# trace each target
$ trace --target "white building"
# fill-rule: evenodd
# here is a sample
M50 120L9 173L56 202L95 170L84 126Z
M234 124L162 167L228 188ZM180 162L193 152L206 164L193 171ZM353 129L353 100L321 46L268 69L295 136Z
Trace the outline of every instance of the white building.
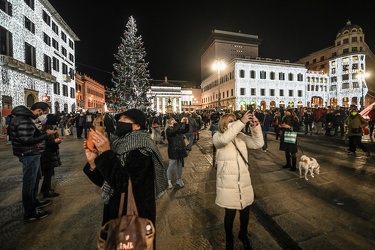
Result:
M75 42L80 40L79 39L47 0L5 0L1 6L0 13L0 70L1 74L0 81L0 97L2 108L11 108L20 105L30 106L37 101L47 101L51 106L51 112L63 111L70 112L75 111L75 83L74 79L75 59Z

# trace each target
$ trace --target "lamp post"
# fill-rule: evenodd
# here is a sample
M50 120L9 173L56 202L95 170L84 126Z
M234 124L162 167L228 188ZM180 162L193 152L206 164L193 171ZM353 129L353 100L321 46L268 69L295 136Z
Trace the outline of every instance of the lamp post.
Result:
M224 61L225 60L220 59L216 59L213 64L212 66L213 70L217 70L218 76L218 102L217 111L219 111L220 107L220 102L221 98L220 93L220 76L221 70L225 69L226 65Z
M361 104L361 108L362 110L365 105L364 101L365 103L364 96L364 90L363 90L366 83L365 84L365 79L368 75L369 74L362 70L360 70L357 76L357 78L360 82L361 86L362 100Z

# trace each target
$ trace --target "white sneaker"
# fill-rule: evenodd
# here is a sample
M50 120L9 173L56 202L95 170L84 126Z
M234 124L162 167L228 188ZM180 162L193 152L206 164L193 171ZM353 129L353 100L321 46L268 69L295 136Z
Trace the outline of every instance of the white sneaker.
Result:
M172 189L173 187L173 186L170 180L168 180L168 189Z
M176 183L178 185L181 187L184 187L184 183L183 183L182 179L178 179Z

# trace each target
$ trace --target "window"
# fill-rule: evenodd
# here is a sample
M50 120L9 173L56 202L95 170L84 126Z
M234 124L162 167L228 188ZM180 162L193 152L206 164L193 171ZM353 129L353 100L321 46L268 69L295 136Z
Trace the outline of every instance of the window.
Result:
M358 37L352 37L352 42L357 42L358 41Z
M290 90L288 91L289 97L293 97L294 91L292 90Z
M336 74L336 68L332 68L331 70L331 74Z
M275 96L275 89L270 89L269 92L270 92L270 96Z
M352 65L352 69L354 70L358 69L358 65L359 64L355 63L353 64Z
M345 54L349 53L349 48L345 48L344 50L343 48L343 54Z
M352 47L352 52L357 52L358 50L358 48L356 47Z
M44 42L48 45L50 46L51 44L51 38L45 33L43 33L44 37Z
M0 10L1 10L10 16L12 16L12 4L10 2L3 0L1 1L0 2Z
M13 57L13 50L12 33L0 26L0 54L5 55L7 55Z
M285 80L285 73L280 72L279 75L279 80Z
M62 63L62 73L64 74L68 74L68 68L66 64L64 63Z
M345 74L343 75L342 76L342 80L344 81L345 80L349 80L349 74Z
M232 88L231 91L231 96L234 96L234 92Z
M251 70L250 73L250 77L251 79L255 79L256 77L256 72L253 70Z
M27 29L34 34L35 34L35 24L32 22L25 16L24 19L24 24L26 29Z
M348 89L349 87L349 83L343 83L342 85L342 89Z
M321 56L320 59L321 62L324 61L325 57L323 56Z
M60 95L60 83L56 82L54 84L54 94Z
M53 57L53 70L57 71L58 73L59 71L59 60L57 58Z
M344 71L348 71L349 69L349 65L343 65L342 71L343 70Z
M260 79L266 79L266 71L260 71Z
M74 49L74 45L73 41L69 39L69 47L72 49Z
M352 56L352 60L355 61L359 60L358 59L358 56Z
M74 57L70 52L69 54L69 60L72 62L74 62Z
M297 76L297 80L299 81L303 81L303 74L299 73Z
M275 72L270 72L270 78L271 80L275 80Z
M59 29L56 23L52 21L52 29L57 35L59 31Z
M239 74L240 72L240 78L244 78L245 76L245 71L244 70L240 70Z
M335 52L333 52L332 55L332 57L336 57L337 53Z
M281 89L279 91L279 96L284 96L284 91L285 90Z
M357 82L353 82L353 88L359 88L359 83Z
M52 46L57 50L59 50L59 45L57 41L53 38L52 39Z
M24 1L30 8L34 10L34 4L35 6L34 0L24 0Z
M289 81L293 81L294 80L294 76L293 73L289 73L288 75L288 79Z
M34 67L36 66L36 51L34 47L27 43L25 43L25 63Z
M48 56L44 54L44 70L46 73L50 73L51 75L51 57Z
M333 83L337 82L337 77L335 76L336 77L331 77L331 83Z
M349 39L348 38L344 38L346 39L343 39L343 44L348 44L349 43Z
M246 90L247 89L243 88L240 88L240 95L245 95L246 93L245 89Z
M260 92L261 96L265 96L265 89L260 89Z
M63 85L63 96L68 96L68 86L64 84Z
M256 95L256 89L255 88L251 88L250 91L251 91L251 95L254 96Z
M70 89L70 98L75 98L75 90L72 86Z
M315 59L313 59L313 64L315 64L317 60Z
M61 38L65 43L67 41L67 37L65 33L61 31Z
M43 10L43 18L44 22L50 26L51 24L51 19L49 15Z
M62 45L61 50L62 54L66 57L67 55L67 51Z
M298 97L302 97L303 96L302 93L303 93L302 90L298 90Z

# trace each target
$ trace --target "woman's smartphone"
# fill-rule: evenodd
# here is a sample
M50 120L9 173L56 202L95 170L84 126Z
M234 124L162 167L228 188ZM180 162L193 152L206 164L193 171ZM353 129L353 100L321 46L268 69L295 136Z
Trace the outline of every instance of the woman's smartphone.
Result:
M90 131L89 130L88 137L86 143L87 148L91 151L94 151L95 148L95 144L93 142L92 132Z
M249 110L251 114L252 113L254 112L253 105L248 105L248 112Z

